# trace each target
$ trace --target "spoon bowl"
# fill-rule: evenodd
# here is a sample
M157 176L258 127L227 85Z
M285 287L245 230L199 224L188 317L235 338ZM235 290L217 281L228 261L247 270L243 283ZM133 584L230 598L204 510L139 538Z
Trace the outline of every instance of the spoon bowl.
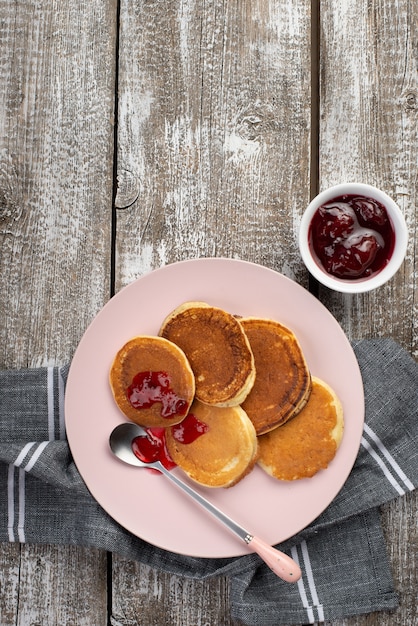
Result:
M124 462L131 465L139 467L146 467L156 469L162 472L165 469L159 461L147 462L140 460L134 453L132 447L132 441L137 437L147 437L147 434L144 428L132 422L132 423L126 422L128 423L123 423L116 427L112 432L109 439L109 445L114 455Z
M140 426L134 423L126 422L115 427L110 435L109 442L110 447L115 456L125 463L138 467L156 468L180 489L193 499L205 510L226 526L257 553L275 574L287 582L297 582L301 576L301 571L297 563L284 553L274 548L261 539L248 532L216 507L209 501L170 471L165 468L159 461L145 462L136 457L132 448L132 442L137 437L147 437L146 431Z

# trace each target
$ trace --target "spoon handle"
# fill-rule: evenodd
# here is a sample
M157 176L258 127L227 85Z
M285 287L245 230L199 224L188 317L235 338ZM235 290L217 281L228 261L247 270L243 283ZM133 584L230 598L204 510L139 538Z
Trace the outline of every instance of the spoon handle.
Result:
M291 557L271 546L258 537L254 536L248 541L248 545L256 552L275 574L287 582L297 582L301 577L301 571L299 566Z
M154 466L158 469L178 487L200 504L206 511L210 513L225 525L256 552L275 574L287 582L297 582L301 576L301 571L297 563L284 553L274 548L259 538L252 535L206 499L159 463L155 463Z

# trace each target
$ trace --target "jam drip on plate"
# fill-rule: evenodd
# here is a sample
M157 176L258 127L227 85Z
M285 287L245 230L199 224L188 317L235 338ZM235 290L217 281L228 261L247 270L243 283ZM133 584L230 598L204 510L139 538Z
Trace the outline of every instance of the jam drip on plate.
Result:
M165 468L170 470L177 466L171 458L167 449L165 435L166 429L161 427L154 428L145 428L146 436L140 436L133 439L132 444L132 449L136 457L145 463L160 461ZM209 430L209 426L200 420L194 415L189 413L182 422L171 427L173 437L179 442L185 444L190 444Z

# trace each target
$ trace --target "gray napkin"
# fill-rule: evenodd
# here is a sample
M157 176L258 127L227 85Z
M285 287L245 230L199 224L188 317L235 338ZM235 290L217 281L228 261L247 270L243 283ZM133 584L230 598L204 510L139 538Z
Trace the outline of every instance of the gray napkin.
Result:
M366 398L366 421L362 443L355 465L345 485L330 506L306 530L279 546L300 563L303 575L298 584L284 583L273 574L255 554L231 559L202 559L173 554L157 548L128 533L108 516L90 495L73 462L65 436L63 402L68 366L0 372L0 541L39 543L74 544L101 548L179 575L201 579L219 575L231 577L232 616L251 626L314 623L362 613L396 608L398 602L390 572L378 511L379 505L412 491L418 483L417 445L418 433L418 365L395 341L386 340L363 340L353 344L362 372Z

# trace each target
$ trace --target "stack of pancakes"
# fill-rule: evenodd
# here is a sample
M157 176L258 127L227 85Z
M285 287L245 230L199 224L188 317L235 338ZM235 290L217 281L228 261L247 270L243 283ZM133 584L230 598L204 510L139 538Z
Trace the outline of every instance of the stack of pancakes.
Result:
M343 420L341 404L331 388L318 379L312 378L300 345L293 332L276 321L254 317L240 318L204 302L186 302L170 313L162 323L158 337L136 337L122 347L116 356L110 372L110 383L116 403L128 418L144 426L165 426L167 449L174 460L193 480L210 487L228 487L235 484L251 471L257 461L266 472L281 480L292 480L314 475L318 470L326 468L334 456L342 438ZM180 401L182 413L162 416L158 402L149 407L134 408L127 394L137 373L145 371L163 372L170 382L170 389ZM206 425L204 432L190 442L179 441L173 434L172 425L182 423L185 410Z

